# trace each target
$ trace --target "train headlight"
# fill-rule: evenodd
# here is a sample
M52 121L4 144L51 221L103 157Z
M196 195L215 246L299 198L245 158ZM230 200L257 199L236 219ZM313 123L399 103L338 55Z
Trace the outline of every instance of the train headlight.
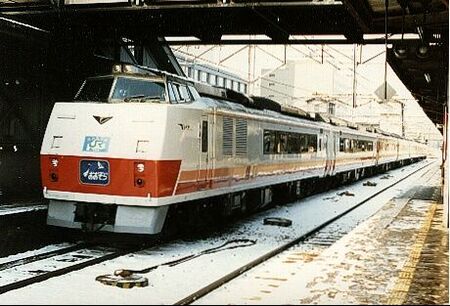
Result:
M144 172L145 170L145 165L143 163L140 163L136 164L136 171L140 173Z
M54 158L51 160L51 164L53 167L57 167L59 163L58 159Z
M115 64L117 65L113 65L112 72L114 73L118 73L122 72L122 65L120 64Z

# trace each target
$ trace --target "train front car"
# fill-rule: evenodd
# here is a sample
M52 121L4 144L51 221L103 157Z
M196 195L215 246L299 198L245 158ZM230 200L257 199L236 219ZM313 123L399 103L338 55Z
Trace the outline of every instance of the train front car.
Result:
M167 86L167 75L148 72L139 74L124 69L138 69L130 66L117 65L112 75L87 79L73 101L69 103L55 103L45 134L41 150L41 169L44 197L49 199L47 223L51 225L97 231L123 232L141 234L154 234L160 232L168 209L166 205L159 205L158 198L172 195L179 171L181 160L175 145L163 154L163 148L167 131L166 129L169 100ZM184 84L183 89L189 90Z

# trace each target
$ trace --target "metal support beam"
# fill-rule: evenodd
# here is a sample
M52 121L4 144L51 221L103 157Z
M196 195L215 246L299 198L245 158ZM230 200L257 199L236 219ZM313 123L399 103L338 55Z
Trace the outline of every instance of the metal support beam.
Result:
M436 27L447 25L448 30L449 13L448 15L448 10L441 12L432 12L427 15L426 23L422 27L431 27L438 26ZM404 30L405 34L408 33L416 33L417 31L418 20L423 20L423 13L419 14L407 15L405 17ZM389 16L389 32L402 34L402 26L403 18L401 14L397 16ZM382 32L379 30L384 28L384 17L381 17L373 19L373 25L372 32Z
M267 14L260 11L257 8L253 7L252 10L254 12L264 21L268 24L267 31L266 35L270 37L273 41L280 43L289 40L289 34L283 27L279 25L280 21L280 20L279 16L268 16L266 15L270 12L267 12Z
M344 39L290 39L282 43L267 39L228 39L217 42L217 45L245 45L249 44L264 45L313 45L317 44L334 45L347 45L352 44L355 42ZM172 46L183 45L211 45L211 43L205 43L201 41L195 40L182 40L172 41L168 40L167 44ZM367 39L362 41L358 44L365 45L381 45L385 43L385 39ZM388 44L394 43L398 43L402 41L399 39L388 39Z
M163 10L212 9L223 9L227 10L231 9L250 8L256 7L265 8L277 8L281 6L286 7L301 7L331 5L342 5L342 1L335 1L330 3L326 1L258 1L236 2L232 1L225 4L221 1L199 1L196 3L175 0L169 1L158 0L147 5L130 5L128 0L121 3L105 3L105 1L92 1L77 5L75 4L68 5L67 2L63 5L54 5L49 1L46 3L38 3L41 5L36 5L36 1L21 1L21 3L12 3L8 5L0 2L0 13L14 15L23 15L49 13L57 13L61 10L68 11L73 10L90 12L103 11L154 11Z
M372 15L369 8L367 4L364 0L341 0L345 6L347 10L354 19L362 31L366 33L371 31L372 25Z

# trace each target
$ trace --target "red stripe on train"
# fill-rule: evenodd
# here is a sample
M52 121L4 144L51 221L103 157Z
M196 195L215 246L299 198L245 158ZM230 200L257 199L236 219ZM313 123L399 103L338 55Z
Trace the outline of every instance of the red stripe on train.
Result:
M59 191L126 196L146 197L149 193L153 197L172 196L180 169L181 160L140 160L112 158L50 155L41 155L41 170L42 184L50 190ZM98 185L82 184L80 180L80 164L81 160L97 160L108 161L110 174L108 185ZM138 172L135 166L139 163L143 163L145 168L144 172ZM137 178L143 179L144 183L140 187L136 182ZM52 164L53 159L57 159L57 167ZM55 174L57 178L55 181Z

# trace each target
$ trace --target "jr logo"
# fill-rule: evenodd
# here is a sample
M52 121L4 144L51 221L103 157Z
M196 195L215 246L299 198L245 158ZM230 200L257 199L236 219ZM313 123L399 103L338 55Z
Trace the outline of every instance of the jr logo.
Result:
M83 147L83 151L88 152L108 152L110 139L109 137L89 136L85 136Z

